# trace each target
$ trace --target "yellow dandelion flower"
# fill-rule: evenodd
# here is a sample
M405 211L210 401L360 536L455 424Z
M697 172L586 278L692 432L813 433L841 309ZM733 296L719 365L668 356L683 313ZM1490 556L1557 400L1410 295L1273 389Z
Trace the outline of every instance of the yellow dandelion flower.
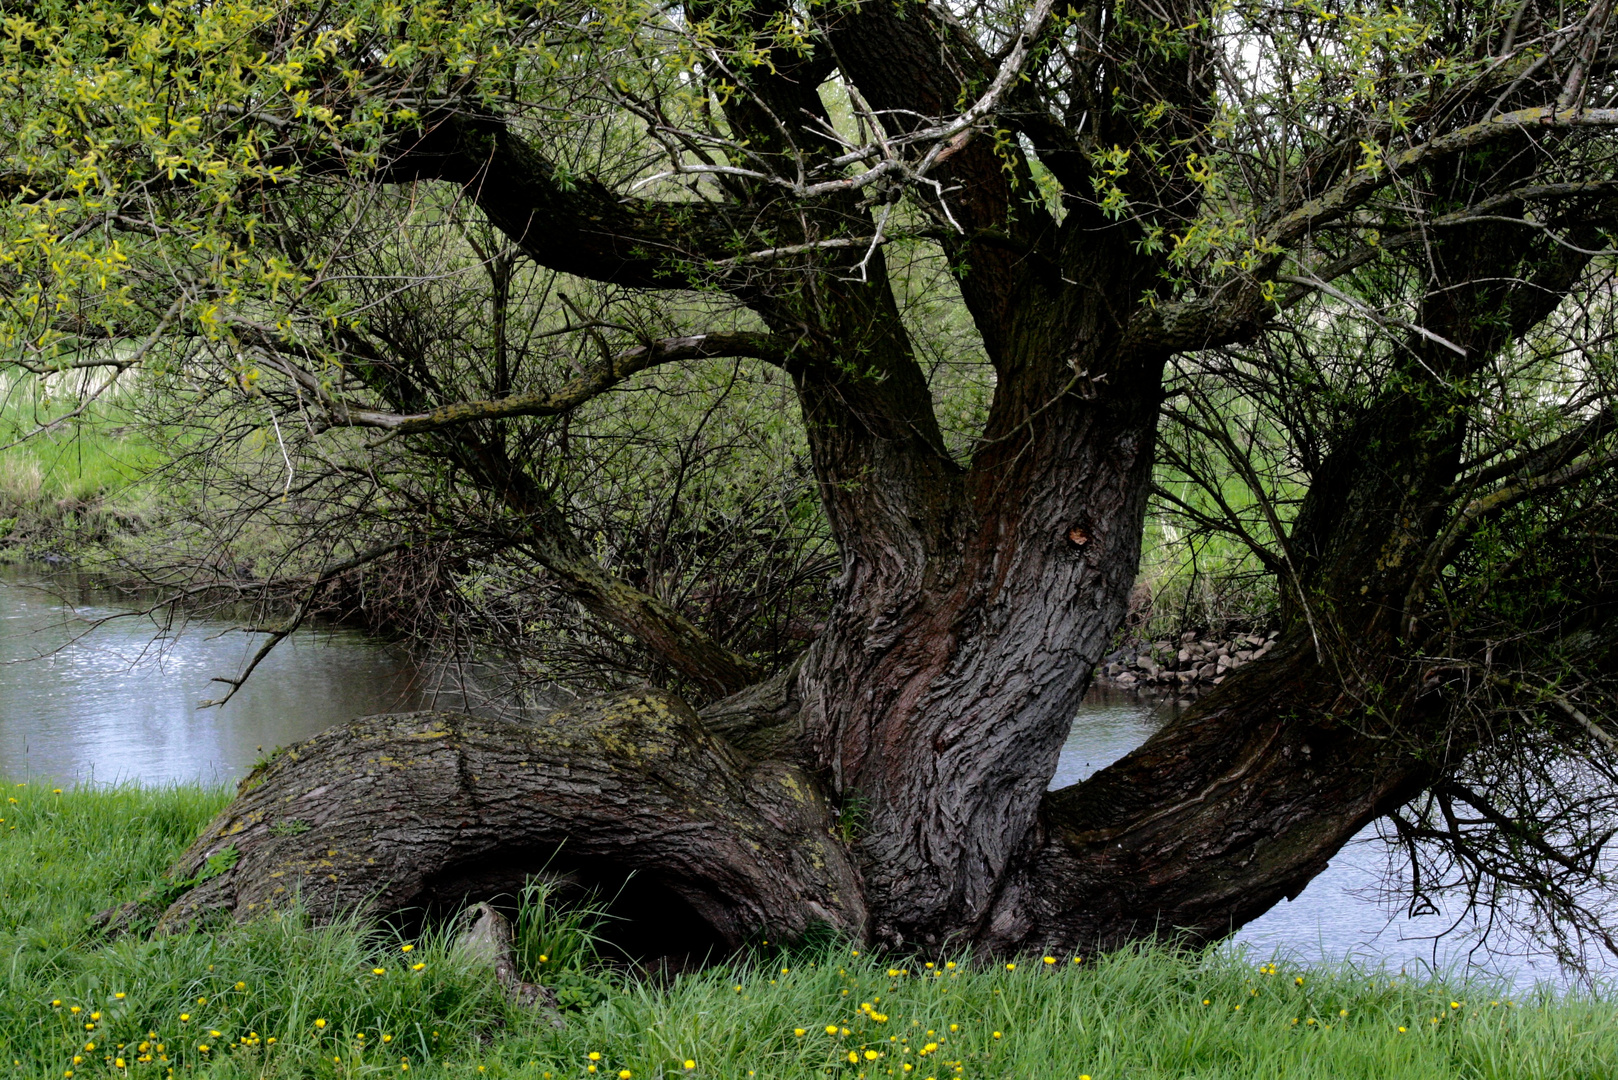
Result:
M829 1035L836 1035L838 1031L838 1027L835 1025L827 1025L824 1029L825 1033Z
M794 1028L794 1035L801 1038L807 1033L805 1028Z
M81 1012L82 1008L78 1006L71 1006L69 1010L71 1014L77 1014Z
M631 1071L627 1069L622 1069L618 1074L619 1080L631 1080L632 1075Z
M683 1068L688 1071L696 1069L696 1062L692 1059L688 1059L683 1062Z
M590 1051L587 1056L590 1061L597 1062L601 1060L601 1056L600 1052Z
M401 952L407 953L413 950L415 946L412 944L405 944L401 946Z
M1397 1030L1400 1033L1406 1033L1408 1029L1404 1026L1399 1026Z
M1304 978L1300 976L1295 978L1295 985L1301 986L1304 985Z
M1339 1009L1339 1017L1345 1017L1348 1015L1348 1011L1345 1009Z
M998 1031L994 1031L992 1034L992 1038L997 1040L1002 1038L1002 1032Z
M413 971L418 971L424 970L425 966L426 966L424 962L419 962L412 966Z
M114 995L115 1000L121 1000L125 999L126 995L124 992L116 992Z
M190 1017L190 1013L181 1013L179 1018L182 1023L189 1021Z
M239 981L235 984L234 989L238 991L244 991L246 988L246 983L243 981Z
M872 1061L877 1060L880 1056L878 1051L868 1049L864 1053L865 1060Z
M373 975L378 975L378 976L386 974L386 970L380 967L372 968Z
M381 1041L385 1044L390 1043L393 1038L390 1034L383 1034L381 1037Z
M318 1029L324 1029L327 1025L327 1021L323 1018L317 1018L314 1022L314 1027Z
M1012 962L1008 962L1005 966L1005 970L1010 971L1014 971L1016 967L1016 964Z
M1458 1010L1461 1006L1460 1002L1452 1001L1450 1004L1450 1008L1453 1010Z
M1048 965L1053 965L1057 962L1055 957L1051 956L1043 956L1043 962Z

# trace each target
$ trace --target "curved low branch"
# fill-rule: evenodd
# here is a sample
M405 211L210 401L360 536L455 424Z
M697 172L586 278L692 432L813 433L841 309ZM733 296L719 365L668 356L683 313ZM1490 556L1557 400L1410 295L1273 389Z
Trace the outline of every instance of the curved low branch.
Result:
M1407 800L1432 778L1433 765L1409 754L1401 742L1369 736L1331 714L1342 686L1318 665L1307 626L1288 632L1273 655L1242 670L1128 756L1077 785L1046 793L1041 810L1041 829L1025 865L1009 880L993 916L987 944L1000 951L1110 948L1154 932L1183 934L1192 941L1216 941L1285 898L1294 898L1361 827Z
M864 910L857 878L842 846L830 835L831 818L813 780L796 768L773 762L752 765L710 733L679 698L648 688L555 711L529 725L432 712L369 717L329 729L256 768L241 784L236 798L171 869L159 928L177 929L217 911L242 920L299 901L317 921L345 914L429 916L499 896L514 896L531 874L570 872L590 883L634 877L634 888L672 893L706 923L720 946L736 947L757 932L792 938L820 924L857 937L863 932Z

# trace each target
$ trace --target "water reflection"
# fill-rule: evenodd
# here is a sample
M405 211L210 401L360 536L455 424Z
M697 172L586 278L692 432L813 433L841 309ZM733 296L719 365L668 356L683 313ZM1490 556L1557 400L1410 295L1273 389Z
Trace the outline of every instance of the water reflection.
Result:
M236 675L264 638L229 631L229 624L198 620L169 635L151 618L130 616L100 621L127 611L128 599L67 576L35 581L14 574L0 578L0 776L65 782L224 783L241 777L264 750L301 740L338 721L369 713L426 707L420 672L398 655L362 635L346 631L301 631L281 644L232 700L218 709L199 709L200 701L221 696L224 687L213 678Z

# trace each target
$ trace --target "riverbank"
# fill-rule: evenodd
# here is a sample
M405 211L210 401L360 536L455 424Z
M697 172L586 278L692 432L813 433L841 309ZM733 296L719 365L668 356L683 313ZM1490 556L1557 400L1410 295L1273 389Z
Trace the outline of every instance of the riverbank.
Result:
M671 980L646 979L610 965L581 963L544 981L574 989L563 1026L506 1002L485 972L456 955L442 936L411 940L350 926L309 929L294 915L206 933L105 943L88 928L94 912L153 888L172 859L229 795L200 788L68 790L8 785L0 823L0 947L9 961L0 974L0 1062L19 1078L211 1076L339 1077L419 1074L546 1079L611 1077L842 1078L1145 1078L1285 1076L1289 1078L1605 1077L1618 1057L1618 1026L1612 1002L1584 997L1510 999L1490 987L1343 968L1302 970L1261 957L1185 956L1154 950L1105 957L1026 958L1013 966L864 956L833 942L786 954L767 954Z
M115 402L87 406L81 414L71 407L72 397L57 399L0 383L6 397L0 410L0 562L39 561L54 565L104 563L116 548L132 544L160 518L161 493L149 482L161 465L160 453Z

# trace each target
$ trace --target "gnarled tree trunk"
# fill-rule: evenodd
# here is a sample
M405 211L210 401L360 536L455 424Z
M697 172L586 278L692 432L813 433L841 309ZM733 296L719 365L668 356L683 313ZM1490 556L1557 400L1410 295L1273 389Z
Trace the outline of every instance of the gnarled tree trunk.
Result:
M1301 890L1353 833L1433 781L1433 762L1421 753L1433 703L1404 657L1413 595L1430 585L1429 553L1453 515L1468 379L1556 304L1589 258L1551 243L1515 249L1500 226L1476 225L1432 246L1426 331L1407 342L1395 383L1334 450L1290 536L1287 624L1279 648L1230 679L1128 758L1063 792L1046 791L1089 675L1121 622L1137 569L1167 357L1253 335L1274 304L1260 281L1220 284L1212 301L1168 303L1167 263L1142 224L1104 213L1088 153L1008 98L1004 111L1070 196L1062 220L1015 194L1033 173L1022 153L963 138L936 159L943 242L997 378L984 436L968 464L949 455L877 244L862 257L814 245L874 216L852 189L781 210L777 186L736 184L736 203L643 204L592 181L558 182L545 158L495 116L435 116L392 161L390 179L461 184L494 226L540 264L634 289L688 287L669 250L727 268L718 283L765 321L769 335L729 335L727 348L783 366L795 381L823 503L843 561L825 631L794 665L768 679L675 612L596 567L544 490L477 420L543 412L534 402L486 402L435 418L404 366L366 352L355 376L396 411L363 422L421 432L533 529L532 551L572 596L718 698L699 711L654 688L562 710L530 726L440 714L376 717L330 730L259 768L172 874L189 885L162 918L171 927L220 909L244 918L299 896L317 915L425 913L515 892L528 875L551 871L625 890L647 921L679 924L680 951L735 947L754 935L801 936L817 926L893 947L1008 950L1105 947L1164 930L1213 939ZM1177 2L1109 28L1109 93L1169 110L1151 123L1109 106L1089 119L1115 147L1157 138L1161 165L1117 180L1169 225L1186 225L1201 193L1188 155L1214 116L1201 8ZM839 6L822 29L839 65L896 135L955 109L996 71L974 43L937 9L872 2ZM825 116L816 61L751 72L724 109L758 160L794 175L800 151L770 117ZM1369 198L1379 179L1336 159L1317 162L1324 187L1277 196L1265 242L1279 250ZM737 219L767 221L772 244L840 254L756 270L732 256ZM1532 169L1518 171L1427 176L1454 186L1511 188ZM1473 286L1471 267L1489 258L1515 269ZM1175 48L1159 47L1156 25L1192 28ZM1475 145L1455 139L1409 167Z

